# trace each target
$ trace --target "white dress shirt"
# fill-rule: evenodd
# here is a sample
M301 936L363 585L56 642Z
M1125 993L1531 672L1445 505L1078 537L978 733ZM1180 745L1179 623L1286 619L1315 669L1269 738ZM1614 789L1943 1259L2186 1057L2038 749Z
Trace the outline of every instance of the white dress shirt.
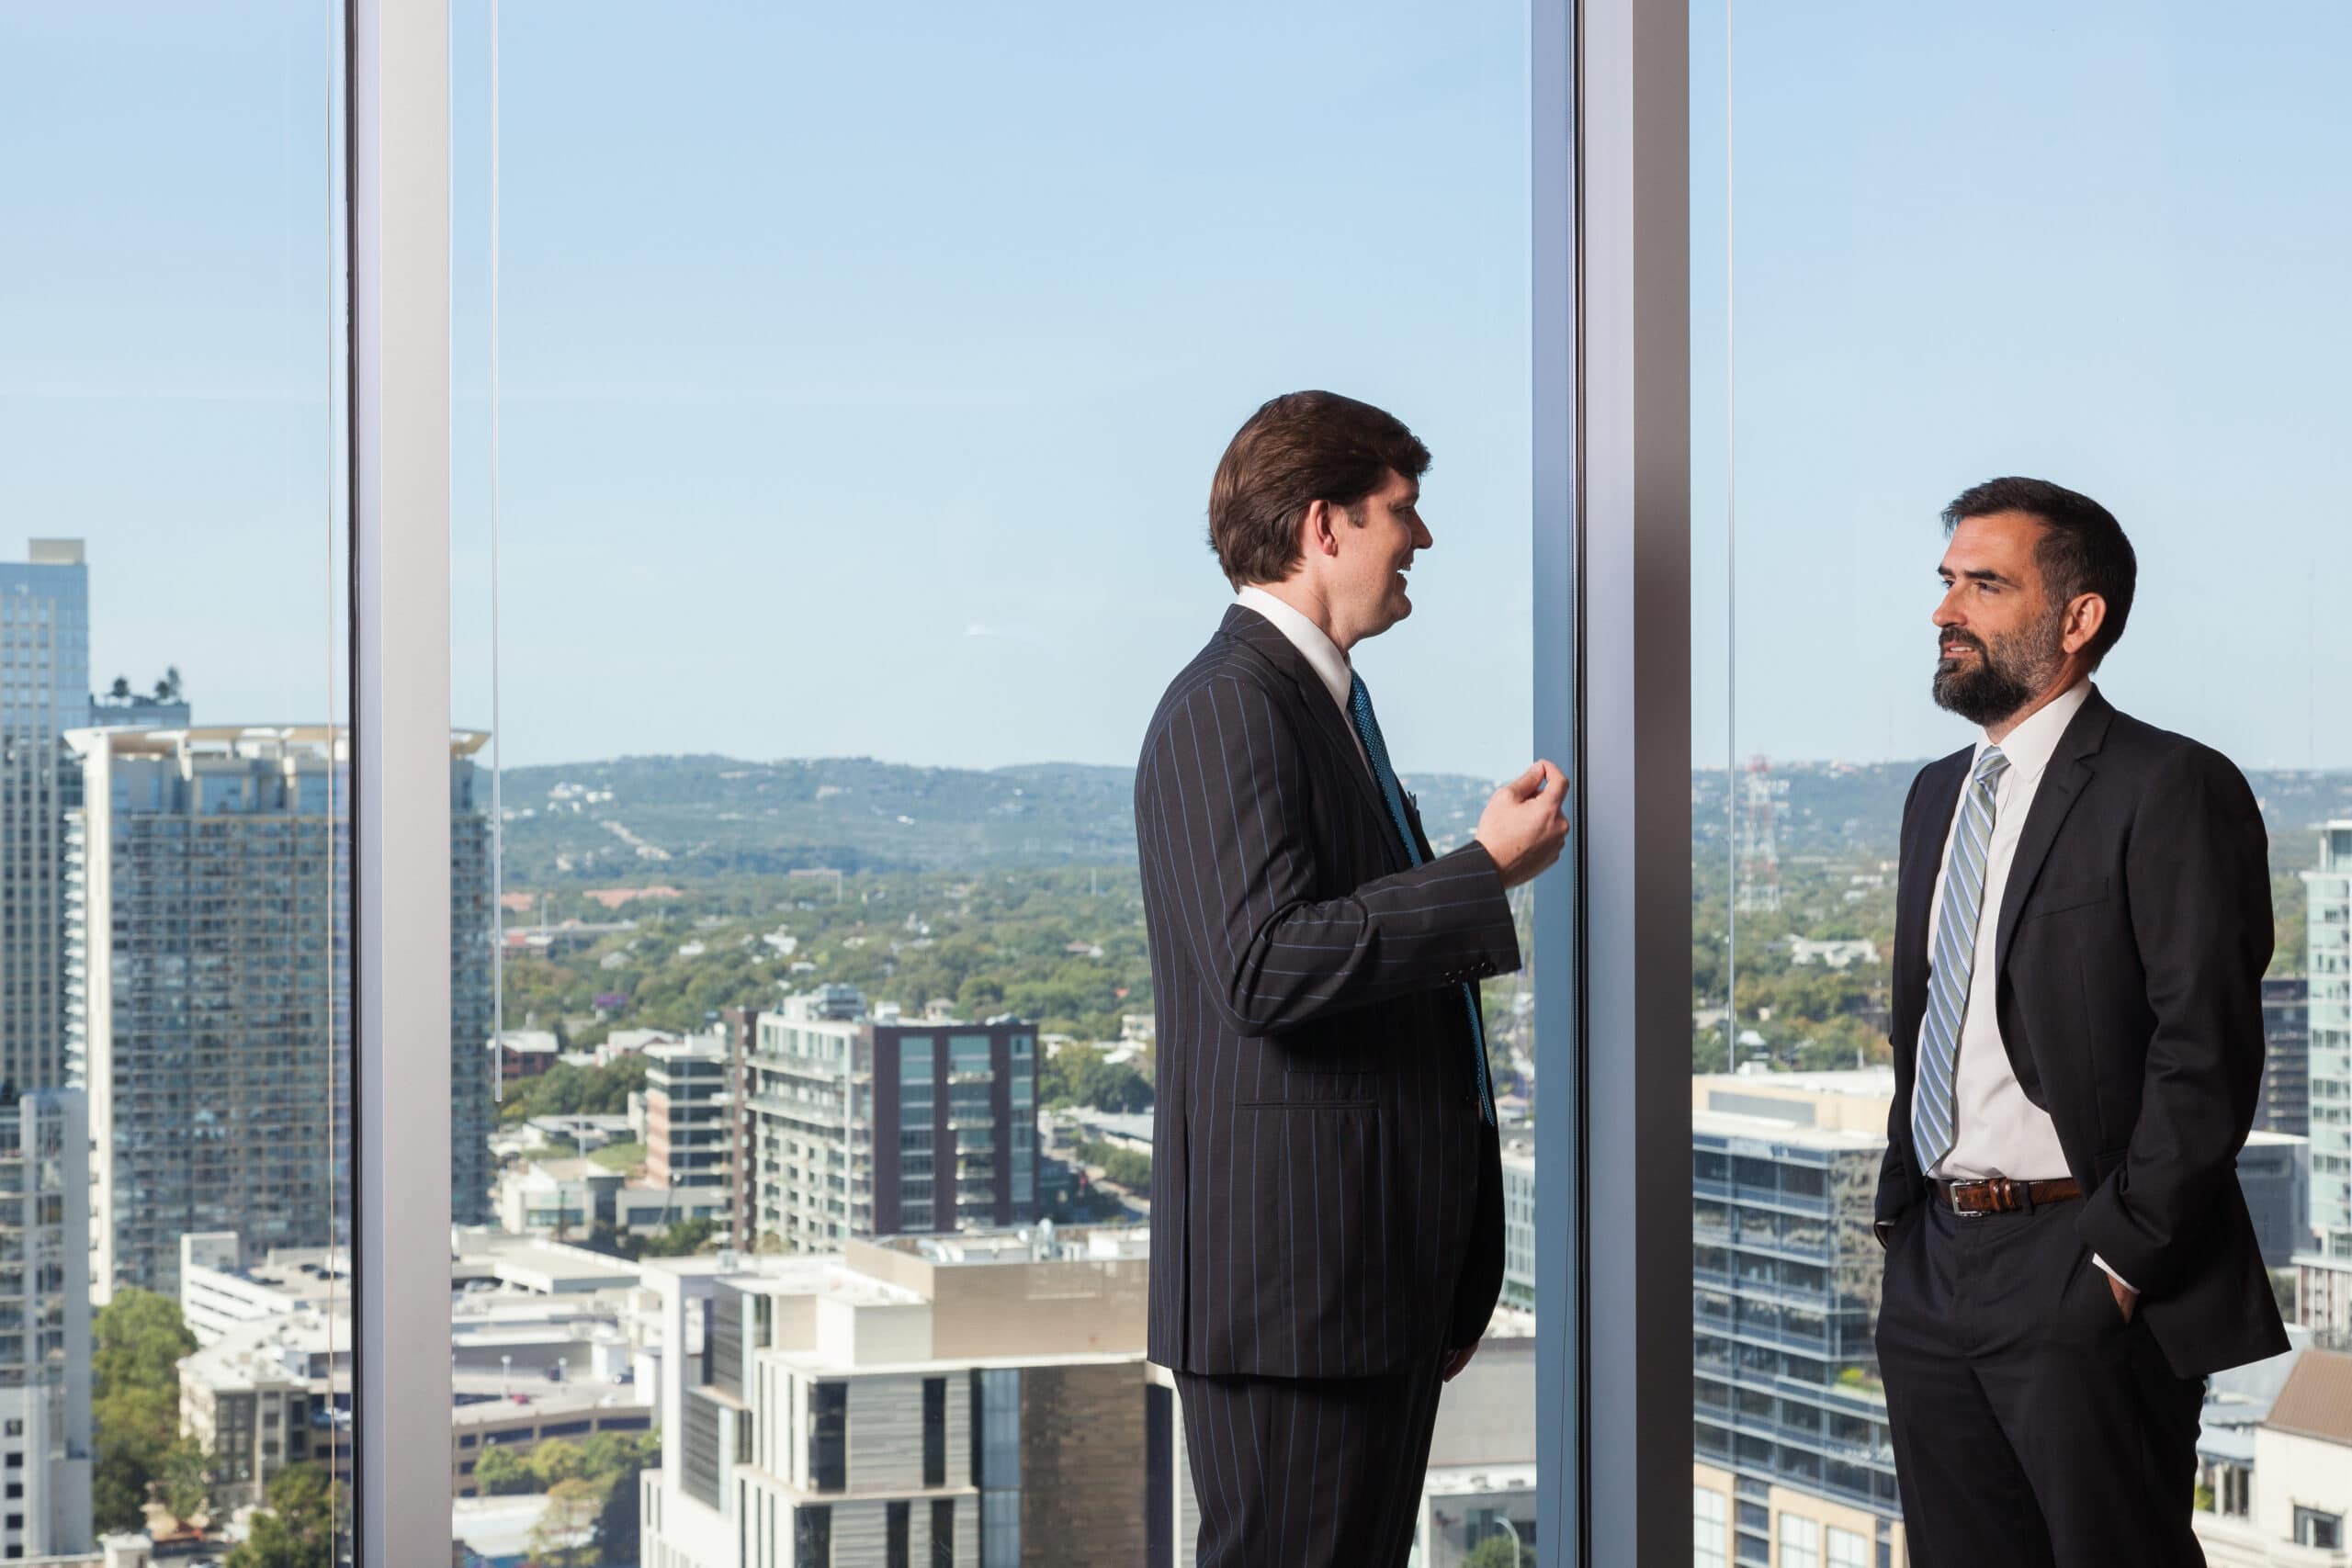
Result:
M1263 616L1302 653L1337 705L1349 734L1369 773L1370 764L1350 711L1353 676L1349 658L1310 617L1261 587L1248 584L1238 591L1235 603Z
M2001 908L2015 854L2042 776L2069 723L2087 700L2092 687L2086 679L2018 725L1998 746L2008 765L1996 784L1996 817L1987 851L1975 949L1954 1075L1954 1142L1929 1176L1946 1180L1970 1180L1992 1177L2033 1180L2064 1178L2070 1173L2052 1118L2028 1097L2017 1079L1998 1025L1996 953ZM1976 762L1994 742L1980 739L1950 826L1932 896L1928 951L1934 953L1939 938L1952 836L1973 787Z

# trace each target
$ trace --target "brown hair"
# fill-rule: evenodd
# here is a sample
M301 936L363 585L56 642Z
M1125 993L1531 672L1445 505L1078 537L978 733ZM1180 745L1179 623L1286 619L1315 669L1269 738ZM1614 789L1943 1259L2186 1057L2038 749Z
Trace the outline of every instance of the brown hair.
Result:
M1208 513L1210 545L1233 586L1276 581L1287 576L1300 558L1298 529L1307 509L1317 499L1343 507L1360 524L1362 503L1386 484L1390 470L1417 481L1431 463L1428 450L1402 422L1379 408L1328 391L1306 390L1279 396L1263 404L1231 439L1213 479Z

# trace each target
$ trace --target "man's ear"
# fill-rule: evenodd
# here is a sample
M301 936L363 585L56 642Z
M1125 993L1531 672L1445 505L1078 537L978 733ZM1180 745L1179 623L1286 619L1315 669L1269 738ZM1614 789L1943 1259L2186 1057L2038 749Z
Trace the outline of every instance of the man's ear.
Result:
M2077 595L2067 606L2062 646L2067 654L2079 652L2096 639L2104 624L2107 606L2103 596L2096 593Z
M1343 518L1342 509L1325 500L1318 499L1310 502L1304 518L1301 535L1302 552L1331 557L1339 553L1335 531Z

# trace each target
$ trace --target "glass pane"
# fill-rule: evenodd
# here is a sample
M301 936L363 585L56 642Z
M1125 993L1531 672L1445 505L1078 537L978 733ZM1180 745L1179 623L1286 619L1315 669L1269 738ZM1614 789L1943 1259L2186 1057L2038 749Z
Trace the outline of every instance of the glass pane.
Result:
M329 7L268 4L215 15L148 7L134 27L85 8L11 9L0 24L0 202L8 216L0 253L0 512L20 529L0 550L0 1451L7 1492L0 1556L79 1563L105 1540L147 1537L214 1556L248 1530L299 1535L323 1562L349 1522L338 1479L349 1473L350 982L340 165L339 21Z
M2030 475L2091 496L2120 520L2138 556L2128 631L2096 671L2097 692L2121 712L2217 748L2245 774L2267 825L2277 940L2263 993L2267 1056L2261 1108L2237 1171L2279 1294L2322 1332L2352 1329L2346 1263L2311 1255L2352 1217L2352 1061L2340 832L2352 815L2352 737L2339 722L2337 623L2352 571L2326 524L2350 399L2330 368L2352 344L2352 315L2335 279L2352 187L2352 136L2321 58L2352 36L2345 17L2308 8L2224 35L2189 6L2064 13L2007 5L1957 17L1846 6L1692 8L1694 581L1694 1240L1729 1254L1693 1322L1734 1343L1705 1370L1772 1399L1698 1402L1702 1483L1771 1492L1775 1540L1818 1524L1826 1562L1904 1561L1904 1533L1874 1338L1883 1266L1871 1228L1890 1101L1899 839L1906 794L1924 764L1979 741L1984 720L1939 706L1930 692L1948 502L1994 476Z
M1204 502L1219 456L1245 416L1276 392L1328 386L1394 411L1435 453L1422 510L1437 542L1412 581L1416 613L1359 659L1396 764L1439 853L1467 839L1494 784L1529 765L1526 38L1519 6L1113 12L1080 5L899 19L735 6L703 28L649 31L630 6L508 7L493 56L488 12L461 8L453 33L458 247L456 722L476 734L467 810L489 829L492 887L458 951L492 969L477 1111L488 1165L458 1196L457 1537L487 1557L552 1547L758 1563L822 1540L836 1561L1137 1561L1190 1535L1195 1516L1175 1403L1144 1357L1159 1026L1135 840L1136 757L1154 705L1233 602L1204 540ZM1430 1477L1446 1525L1422 1561L1452 1563L1492 1537L1533 1542L1532 977L1487 980L1483 1024L1503 1120L1508 1305L1442 1404Z

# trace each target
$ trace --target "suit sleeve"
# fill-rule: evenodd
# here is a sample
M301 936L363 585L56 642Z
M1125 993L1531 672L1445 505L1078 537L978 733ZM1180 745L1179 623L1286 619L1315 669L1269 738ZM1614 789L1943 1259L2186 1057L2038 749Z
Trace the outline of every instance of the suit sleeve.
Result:
M2092 1193L2077 1221L2078 1234L2118 1276L2159 1297L2197 1262L2205 1223L2232 1177L2257 1105L2263 1062L2260 984L2274 942L2266 829L2253 795L2234 767L2216 753L2200 749L2184 751L2152 785L2136 814L2125 859L2129 915L2155 1022L2147 1051L2139 1113L2123 1162Z
M1887 1142L1874 1210L1874 1228L1883 1246L1894 1221L1918 1199L1917 1178L1910 1167L1908 1124L1910 1105L1908 1096L1896 1096L1891 1102L1888 1116ZM1911 819L1922 772L1915 777L1903 809L1898 846L1909 843ZM1902 949L1902 933L1898 931L1889 964ZM1902 1048L1890 1032L1888 1041L1891 1050L1899 1057ZM1890 974L1890 994L1895 978ZM1901 898L1898 876L1898 905Z
M1487 851L1477 843L1335 897L1318 897L1306 818L1311 798L1298 740L1264 692L1238 680L1218 677L1172 704L1145 750L1137 784L1138 836L1189 954L1204 976L1223 1023L1238 1035L1272 1035L1368 1003L1518 969L1521 957L1498 869Z

